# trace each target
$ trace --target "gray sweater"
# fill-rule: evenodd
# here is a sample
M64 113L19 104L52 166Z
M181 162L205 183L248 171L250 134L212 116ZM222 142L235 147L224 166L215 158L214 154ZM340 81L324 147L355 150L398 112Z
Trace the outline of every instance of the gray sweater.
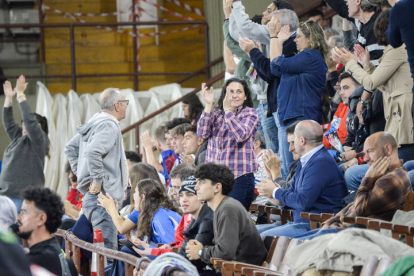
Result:
M253 221L239 201L229 197L225 197L215 210L213 223L214 231L214 246L207 246L202 249L202 260L208 264L211 257L226 259L257 265L262 265L267 255L267 251Z
M119 124L108 114L102 112L96 114L86 123L77 127L78 133L65 145L65 153L71 166L72 170L78 179L78 191L83 194L87 193L90 183L102 184L102 190L110 195L120 203L124 198L124 186L126 175L126 170L122 137Z
M3 156L2 171L0 175L0 194L15 198L22 199L21 191L28 187L37 186L44 186L45 182L45 178L43 173L45 157L49 149L49 141L46 133L42 130L35 117L27 101L22 101L19 105L27 132L27 135L22 136L22 128L14 120L12 107L7 107L3 108L3 124L6 132L11 141L9 145L6 149Z

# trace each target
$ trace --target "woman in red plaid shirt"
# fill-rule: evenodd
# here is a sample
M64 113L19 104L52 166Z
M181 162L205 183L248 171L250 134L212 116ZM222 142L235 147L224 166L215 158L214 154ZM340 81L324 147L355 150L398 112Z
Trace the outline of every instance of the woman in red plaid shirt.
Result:
M204 139L208 139L208 146L206 156L206 163L211 162L228 166L233 171L236 181L233 190L229 195L242 203L244 207L248 210L253 199L255 182L253 172L257 171L257 166L253 146L255 134L257 130L259 121L258 114L254 108L250 92L246 82L237 78L233 78L226 81L224 85L219 100L213 108L214 97L213 88L208 89L205 83L202 84L203 95L206 105L197 126L197 132L198 136Z

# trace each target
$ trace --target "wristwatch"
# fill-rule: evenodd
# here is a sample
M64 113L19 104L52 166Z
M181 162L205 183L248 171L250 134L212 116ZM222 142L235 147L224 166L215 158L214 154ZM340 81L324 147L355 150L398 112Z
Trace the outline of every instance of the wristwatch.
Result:
M368 105L368 101L363 101L361 98L360 100L360 104L361 102L362 106L366 107Z
M201 259L202 252L202 249L199 249L198 254Z

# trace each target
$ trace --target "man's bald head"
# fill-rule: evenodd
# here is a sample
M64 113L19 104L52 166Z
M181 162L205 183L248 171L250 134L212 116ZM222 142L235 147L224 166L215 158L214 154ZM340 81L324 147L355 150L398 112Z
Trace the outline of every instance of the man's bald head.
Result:
M369 136L366 140L364 144L365 161L370 165L371 165L380 158L388 156L391 158L391 163L396 162L395 163L399 162L398 155L398 145L394 137L390 134L386 132L378 132Z
M295 138L294 144L297 153L301 155L305 154L305 153L314 148L322 144L323 140L323 131L321 125L315 121L311 120L306 120L301 122L296 126L294 134Z

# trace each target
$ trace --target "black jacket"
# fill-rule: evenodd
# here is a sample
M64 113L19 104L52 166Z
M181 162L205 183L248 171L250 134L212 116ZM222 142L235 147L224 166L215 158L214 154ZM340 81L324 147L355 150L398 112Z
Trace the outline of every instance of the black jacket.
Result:
M186 230L182 233L185 238L182 244L182 246L179 250L179 254L187 258L185 251L185 247L190 240L194 239L198 241L203 244L203 246L213 245L214 233L213 223L214 213L210 207L205 203L202 208L196 221L194 218L190 223ZM199 260L194 261L190 261L200 270L204 268L206 264Z

